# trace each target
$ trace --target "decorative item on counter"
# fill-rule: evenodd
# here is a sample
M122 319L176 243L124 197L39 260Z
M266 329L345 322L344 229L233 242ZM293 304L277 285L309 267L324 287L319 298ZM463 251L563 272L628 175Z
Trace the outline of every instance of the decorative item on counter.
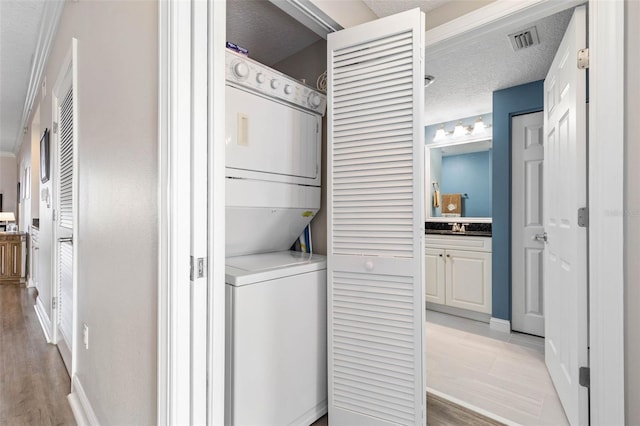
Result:
M462 213L462 194L442 194L442 216L449 217L460 217Z
M226 44L226 46L227 48L244 55L247 56L249 55L249 50L238 45L227 41Z
M437 208L440 207L440 190L439 183L437 182L432 182L433 188L434 188L433 203L433 207Z

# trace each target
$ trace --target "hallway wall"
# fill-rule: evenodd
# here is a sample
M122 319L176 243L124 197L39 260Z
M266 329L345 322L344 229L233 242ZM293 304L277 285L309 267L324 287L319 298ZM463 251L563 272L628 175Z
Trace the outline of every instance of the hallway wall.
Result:
M76 97L78 109L78 218L75 241L78 252L78 317L76 375L100 424L155 424L157 413L157 239L158 151L157 144L158 4L151 1L82 1L66 2L45 70L48 92L38 94L41 127L52 128L52 110L51 91L75 36L78 48ZM52 210L42 201L40 205L41 233L41 281L49 287L53 280L50 264L51 248ZM89 348L82 344L82 324L89 326ZM42 187L51 189L51 180Z

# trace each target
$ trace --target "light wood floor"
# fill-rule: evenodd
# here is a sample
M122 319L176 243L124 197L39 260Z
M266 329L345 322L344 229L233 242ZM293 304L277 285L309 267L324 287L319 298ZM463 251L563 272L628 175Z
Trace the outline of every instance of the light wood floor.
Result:
M426 338L427 346L427 387L498 416L511 422L523 425L569 425L544 363L544 339L520 333L504 333L492 331L487 324L427 310Z
M47 344L34 310L35 290L11 284L0 284L0 425L76 425L66 397L70 390L70 380L56 347Z

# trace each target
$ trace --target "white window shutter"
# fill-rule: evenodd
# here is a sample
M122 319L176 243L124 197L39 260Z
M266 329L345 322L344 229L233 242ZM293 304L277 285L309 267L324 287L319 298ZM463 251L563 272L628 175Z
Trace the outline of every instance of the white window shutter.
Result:
M424 14L417 9L330 34L328 40L328 283L329 411L332 425L354 424L426 424L426 401L424 377L424 148L423 104Z

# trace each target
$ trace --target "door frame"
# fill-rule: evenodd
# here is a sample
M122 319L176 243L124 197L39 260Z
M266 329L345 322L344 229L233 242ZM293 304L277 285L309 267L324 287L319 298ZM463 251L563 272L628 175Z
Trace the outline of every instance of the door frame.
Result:
M213 143L224 138L224 100L225 74L224 47L218 48L226 39L226 5L224 1L213 2L170 0L159 3L158 24L158 163L159 169L158 200L159 204L158 247L158 360L157 423L162 424L186 424L197 423L224 424L225 322L224 240L213 238L225 234L224 221L224 144ZM191 255L205 259L205 276L192 281L190 259ZM206 68L207 72L192 72L193 63ZM195 189L197 197L191 196Z
M590 221L589 286L591 393L591 421L595 424L624 424L624 316L623 238L624 126L624 2L604 2L589 0L589 45L591 49L589 89L591 97L589 107L589 187ZM178 282L174 272L181 265L180 258L187 259L190 248L181 239L180 227L174 215L189 209L168 196L181 187L174 177L176 172L169 164L170 153L177 149L179 136L173 129L176 124L172 119L178 108L178 101L169 95L173 86L188 75L177 76L178 53L171 47L181 29L176 26L178 20L170 11L176 9L177 0L160 3L159 24L159 125L160 199L159 298L158 421L163 420L174 401L166 397L174 392L174 385L169 379L177 342L169 338L169 330L176 331L177 322L174 296L167 291ZM486 25L501 26L508 20L524 22L584 3L584 1L525 0L521 1L498 0L487 6L428 31L425 38L427 47L447 49L462 41L460 35L472 37L488 29ZM224 304L220 299L212 306L210 293L208 347L214 348L224 334ZM224 188L216 193L210 189L209 207L218 212L216 225L224 227ZM209 353L209 380L224 375L224 356L214 357ZM215 33L226 24L225 15L209 11L209 22ZM219 395L213 399L210 391L208 408L218 413L224 410L224 398ZM222 286L221 271L213 271L216 260L210 260L209 282ZM209 62L224 53L223 44L209 47ZM209 112L214 124L224 110L220 102L210 101L219 108ZM216 86L224 83L224 74L216 76L210 69L211 82ZM224 171L219 168L209 175L210 181L224 177ZM209 236L213 235L214 227L209 224Z

